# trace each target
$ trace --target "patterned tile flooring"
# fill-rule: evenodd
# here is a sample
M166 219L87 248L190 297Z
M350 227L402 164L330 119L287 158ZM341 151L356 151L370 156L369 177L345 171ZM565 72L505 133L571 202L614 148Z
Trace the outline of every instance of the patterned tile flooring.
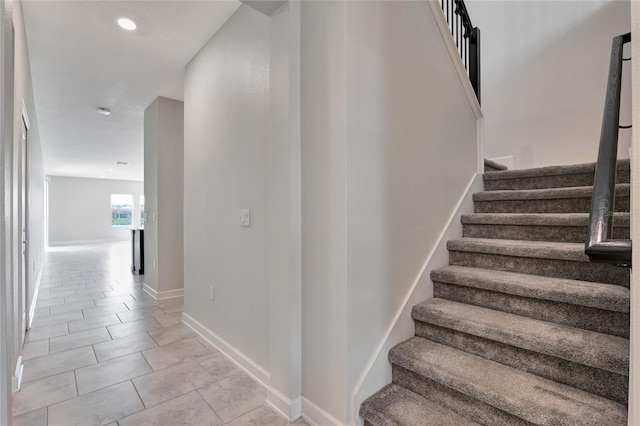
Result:
M47 255L31 330L27 333L24 351L24 368L22 389L13 396L13 426L138 426L149 425L184 426L225 425L277 426L291 424L265 405L266 390L227 358L181 322L183 303L182 298L156 301L143 292L140 277L130 273L130 243L106 243L49 248ZM301 419L293 424L306 424Z

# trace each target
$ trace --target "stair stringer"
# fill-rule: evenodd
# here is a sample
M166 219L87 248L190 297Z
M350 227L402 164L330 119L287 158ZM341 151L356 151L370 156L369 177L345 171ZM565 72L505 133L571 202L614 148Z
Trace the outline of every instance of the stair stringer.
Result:
M472 177L451 214L436 243L426 257L424 264L410 288L388 327L383 337L359 377L352 394L353 419L356 419L350 424L362 426L363 422L358 413L359 408L363 401L391 382L392 369L388 357L389 352L393 347L415 335L415 324L411 315L413 306L433 297L433 284L429 275L431 270L441 268L449 264L449 253L447 247L447 242L452 239L458 238L462 233L461 215L472 213L474 209L473 194L484 189L482 174L477 173Z

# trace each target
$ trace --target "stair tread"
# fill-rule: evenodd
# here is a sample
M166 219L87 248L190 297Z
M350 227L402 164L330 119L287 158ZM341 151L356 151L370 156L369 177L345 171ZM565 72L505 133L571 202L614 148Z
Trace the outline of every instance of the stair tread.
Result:
M360 413L362 417L374 426L393 426L397 425L410 426L474 426L478 424L450 410L428 400L406 388L391 383L363 402Z
M413 307L412 314L415 320L465 333L558 358L622 375L628 375L629 359L629 340L620 337L548 322L490 309L442 299L434 298L421 303Z
M561 259L588 263L589 259L584 252L584 243L578 243L555 242L539 241L493 239L465 237L459 239L449 240L446 248L450 251L461 251L493 254L517 257L525 257L549 259Z
M492 201L527 200L554 199L583 198L591 198L593 190L593 186L584 186L580 187L566 187L556 188L534 189L500 190L485 191L472 194L473 201L481 202ZM623 183L621 184L616 184L616 196L629 196L630 192L630 184Z
M583 164L555 166L551 166L536 168L499 171L484 175L484 180L497 180L516 179L537 177L546 176L559 176L568 174L589 173L593 173L595 170L595 163L585 163ZM630 168L630 163L628 159L621 160L618 160L617 169Z
M502 164L490 159L484 159L484 166L487 166L491 168L498 169L494 171L502 171L507 170L509 169L506 165ZM493 172L493 171L489 171L489 172Z
M618 312L628 313L630 297L629 289L617 285L542 276L461 266L449 266L431 272L431 279L435 282L439 282L483 289L520 296L540 299L613 311Z
M589 213L475 213L471 214L466 214L461 216L461 223L466 224L507 225L528 226L587 226L589 219ZM623 227L630 227L630 214L627 212L616 212L614 216L614 226Z
M389 358L392 363L415 373L429 378L450 388L530 422L536 424L573 425L626 425L627 412L624 406L607 399L488 360L465 352L418 337L414 337L396 346L390 351Z

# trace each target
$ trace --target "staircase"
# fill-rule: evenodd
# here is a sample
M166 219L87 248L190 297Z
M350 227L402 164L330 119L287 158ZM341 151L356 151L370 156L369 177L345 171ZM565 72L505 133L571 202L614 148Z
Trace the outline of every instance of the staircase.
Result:
M484 175L485 191L474 195L475 214L462 216L463 238L448 242L450 266L430 273L434 286L434 298L414 306L415 337L396 346L389 353L393 374L393 382L365 401L359 409L366 425L564 425L626 425L629 353L629 270L606 264L589 263L584 251L595 164L583 164L522 170L488 172ZM615 225L618 238L629 238L629 161L618 161Z

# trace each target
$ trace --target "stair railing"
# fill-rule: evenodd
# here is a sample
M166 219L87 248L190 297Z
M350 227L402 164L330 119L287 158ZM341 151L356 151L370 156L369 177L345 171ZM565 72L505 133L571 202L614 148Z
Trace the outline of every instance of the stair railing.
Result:
M480 104L480 77L481 73L480 66L480 31L478 27L473 27L465 4L463 0L440 0L442 9L461 58L470 80L479 104Z
M619 128L629 128L619 124L621 89L621 80L623 60L623 45L631 41L631 34L627 33L613 38L609 71L598 157L595 170L593 194L585 252L592 262L599 262L610 263L620 266L631 266L631 257L632 243L630 239L612 239L617 161L618 135Z

